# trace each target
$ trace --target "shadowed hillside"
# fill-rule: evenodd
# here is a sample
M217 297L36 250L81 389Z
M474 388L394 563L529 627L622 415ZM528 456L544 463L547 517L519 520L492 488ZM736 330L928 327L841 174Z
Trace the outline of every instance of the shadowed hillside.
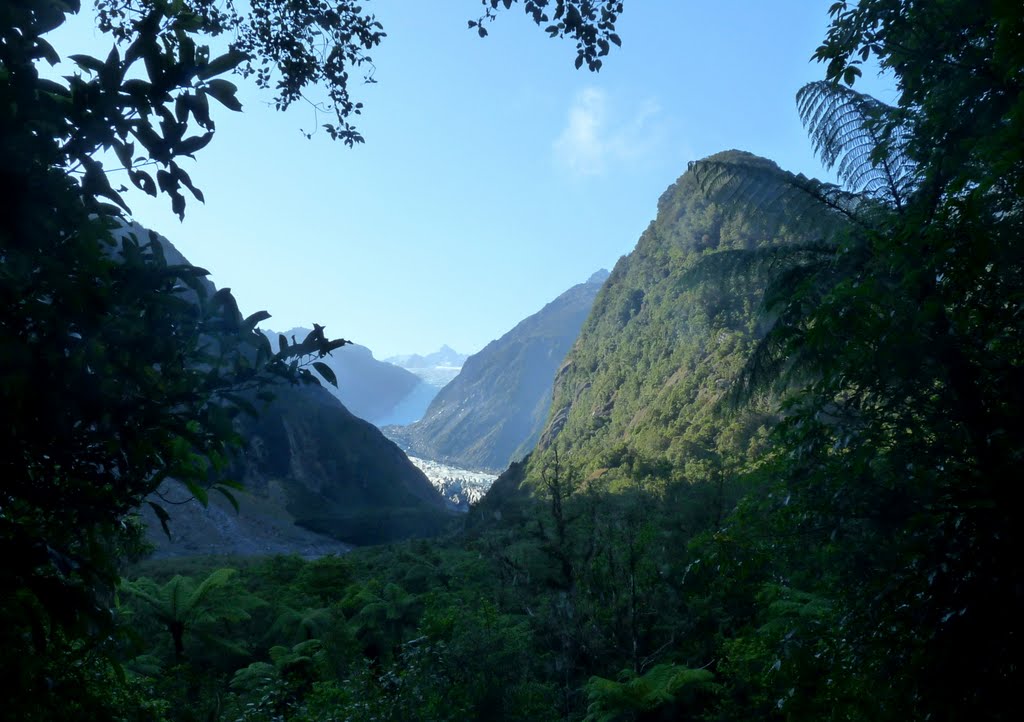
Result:
M206 510L194 505L167 505L173 541L169 542L152 517L149 531L163 555L233 552L308 552L343 549L336 543L367 544L438 533L449 517L442 498L400 449L369 422L355 416L323 386L280 386L273 388L274 400L268 405L253 401L260 412L258 418L242 417L237 422L246 444L227 474L244 485L241 508L242 519L231 518L235 511L222 505ZM187 262L169 241L159 236L167 257L176 264ZM418 379L401 369L377 362L403 378ZM187 498L187 494L172 487L168 499ZM202 281L208 294L215 290L213 283ZM346 347L334 352L336 356L351 350ZM182 520L175 533L176 519Z

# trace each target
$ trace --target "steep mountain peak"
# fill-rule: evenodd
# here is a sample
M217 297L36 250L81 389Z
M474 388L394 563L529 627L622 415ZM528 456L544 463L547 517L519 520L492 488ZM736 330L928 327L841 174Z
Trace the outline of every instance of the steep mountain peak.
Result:
M749 250L804 240L786 207L750 210L742 204L717 203L707 198L693 170L688 170L661 195L656 218L640 237L635 249L616 264L556 379L546 428L528 465L526 476L535 479L557 437L559 453L582 461L584 473L608 479L628 478L641 459L645 467L693 481L707 476L706 459L743 459L769 417L753 412L726 422L718 409L731 381L752 347L760 327L753 311L759 303L758 289L728 280L704 284L695 281L691 271L702 258L723 250ZM758 185L768 196L793 178L773 162L742 151L731 150L708 157L705 162L738 164L761 172L750 174L748 189Z
M610 275L608 270L603 268L593 273L587 280L585 284L603 284Z
M445 344L437 351L426 355L414 354L395 355L384 360L388 362L410 370L415 369L426 369L436 367L461 367L467 358L468 354L462 354Z
M461 354L447 345L443 345L437 352L427 355L426 360L433 365L438 365L461 366L467 358L467 354Z

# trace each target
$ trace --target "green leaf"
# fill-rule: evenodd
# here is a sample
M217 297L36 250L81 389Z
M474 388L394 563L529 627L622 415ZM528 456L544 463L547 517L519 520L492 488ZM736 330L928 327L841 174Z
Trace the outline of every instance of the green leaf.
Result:
M307 334L302 343L303 346L318 348L319 343L323 341L323 327L316 324L314 324L314 329Z
M229 50L228 52L209 62L206 66L201 68L197 74L200 79L206 80L229 71L233 69L246 60L247 56L236 50Z
M203 505L204 507L208 505L209 501L208 493L206 489L194 481L189 480L185 482L185 484L189 491L199 503Z
M145 101L152 89L152 84L144 80L135 78L127 80L123 84L121 90L127 93L134 98L141 101Z
M244 319L242 326L242 330L245 332L250 332L261 322L270 318L271 318L271 314L264 310L261 310Z
M53 2L37 2L27 7L33 7L36 15L36 21L34 30L40 34L44 34L56 28L65 22L65 18L66 10L61 3Z
M214 487L214 489L225 497L233 507L236 513L240 512L239 504L236 497L229 491L221 485L219 484Z
M67 88L51 80L40 78L35 85L39 91L46 93L56 98L69 98L69 92ZM0 79L5 76L0 75ZM3 72L1 68L0 72Z
M337 388L338 386L335 374L331 368L326 364L317 360L312 365L325 380L333 386Z
M177 166L174 166L173 174L180 182L188 188L195 198L201 202L206 202L203 193L194 185L186 171Z
M201 89L192 96L188 96L189 100L188 102L190 110L197 121L201 126L210 130L214 130L214 124L210 118L209 111L209 104L206 92Z
M227 108L237 112L242 110L242 106L235 96L238 88L232 83L222 79L214 79L209 81L206 88L206 92Z
M80 161L85 168L85 172L81 186L83 194L88 197L100 196L112 201L125 211L130 213L130 209L110 185L109 180L100 162L88 157L84 157Z
M163 507L155 502L149 501L148 503L155 513L168 540L171 540L168 522L170 521L169 515Z
M91 56L83 54L76 54L67 56L81 68L93 73L97 73L104 68L104 63L100 60Z
M186 123L188 116L189 109L188 104L189 95L179 95L175 100L174 114L178 123Z
M146 171L129 171L129 177L133 184L144 192L153 197L157 197L157 192L156 185L152 177Z

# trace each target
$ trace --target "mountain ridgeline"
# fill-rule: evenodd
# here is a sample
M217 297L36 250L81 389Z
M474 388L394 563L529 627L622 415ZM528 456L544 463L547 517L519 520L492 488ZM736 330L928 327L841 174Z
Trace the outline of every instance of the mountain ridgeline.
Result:
M440 390L457 376L468 355L459 353L445 344L438 351L426 355L414 354L389 357L385 362L402 368L418 377L420 381L406 397L385 416L374 422L377 426L412 424L422 419L431 402Z
M388 426L385 432L412 455L472 469L501 471L512 461L526 455L537 441L549 410L552 382L556 371L575 340L608 273L602 270L592 275L587 282L576 285L518 324L506 334L466 360L460 373L433 400L422 420L407 427Z
M410 354L388 357L385 361L414 372L420 372L421 377L442 387L452 379L467 359L468 355L459 353L447 345L443 345L438 351L426 355L416 354Z
M746 362L757 336L760 287L728 277L708 278L695 267L707 255L732 249L750 250L799 240L791 209L777 203L768 211L744 211L742 204L715 204L700 188L693 172L686 172L659 199L657 217L643 233L633 252L621 259L602 288L573 348L557 371L549 418L530 461L497 482L492 500L508 495L525 478L532 480L523 489L534 488L557 455L562 469L571 468L590 483L611 489L654 479L666 488L710 482L717 484L727 472L744 464L760 448L774 419L770 402L746 404L741 411L731 412L726 401L732 383ZM760 180L768 193L788 176L773 163L735 150L708 158L711 163L740 157L764 171Z

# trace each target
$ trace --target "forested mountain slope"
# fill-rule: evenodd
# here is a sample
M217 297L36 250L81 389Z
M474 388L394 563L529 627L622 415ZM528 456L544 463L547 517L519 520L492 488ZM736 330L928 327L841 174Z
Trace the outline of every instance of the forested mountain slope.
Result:
M556 370L575 339L607 274L599 270L586 282L573 287L466 360L459 375L436 396L421 421L406 427L388 427L387 432L413 455L471 469L502 470L512 461L527 454L538 438L549 408L552 381Z
M4 717L21 720L301 720L308 722L507 721L898 722L1018 719L1024 581L1018 480L1024 455L1024 42L1024 18L1015 2L836 2L814 60L828 65L822 81L802 88L796 99L815 151L843 187L786 175L769 161L732 151L695 165L662 197L658 217L617 270L557 381L546 437L530 458L511 466L467 519L465 532L360 549L341 556L158 560L132 566L141 550L133 511L169 476L200 498L229 466L265 501L307 525L353 536L385 538L389 521L440 519L434 500L413 477L395 478L401 452L356 422L298 365L344 345L321 334L270 357L256 326L266 313L243 317L225 289L206 308L196 270L170 265L155 245L108 241L127 205L111 184L123 177L184 215L184 189L204 198L176 161L203 149L214 130L207 96L237 111L236 85L218 77L231 70L276 79L279 110L321 80L341 123L324 129L350 144L360 141L346 82L384 35L381 23L342 2L234 3L99 2L101 33L119 41L106 60L68 53L55 30L78 1L0 3L0 122L7 211L0 215L0 412L6 413L0 455L0 661L8 689ZM577 40L576 66L598 70L613 44L622 1L533 0L519 5L550 34ZM851 89L866 68L880 68L897 91L893 107ZM260 421L233 422L259 389L290 383ZM483 17L468 24L480 37L508 1L486 0ZM68 57L83 71L58 81L41 66ZM211 57L206 39L233 36L228 54ZM737 31L699 18L699 31ZM711 109L715 97L687 95Z
M705 280L693 271L698 261L709 254L730 249L754 249L795 240L800 236L789 229L800 225L785 203L774 204L768 211L743 211L714 204L701 190L692 171L668 188L659 200L657 217L641 236L634 251L620 260L602 289L575 345L557 372L550 416L527 473L534 476L557 448L563 459L595 478L614 471L625 477L655 476L671 482L717 480L726 468L742 464L773 421L766 406L755 404L731 415L722 403L750 351L758 330L759 289L722 278ZM744 157L766 171L760 181L768 194L776 184L784 184L788 175L772 162L730 150L708 159L713 162Z

